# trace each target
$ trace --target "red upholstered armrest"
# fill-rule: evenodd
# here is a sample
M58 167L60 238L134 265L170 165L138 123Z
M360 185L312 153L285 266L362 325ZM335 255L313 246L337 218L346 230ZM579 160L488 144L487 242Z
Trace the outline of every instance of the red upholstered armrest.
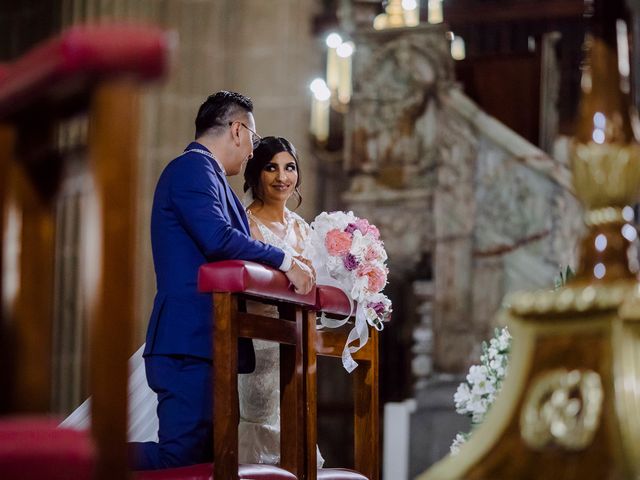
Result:
M167 66L168 41L165 34L155 27L126 25L97 25L73 27L56 38L41 44L13 63L0 66L0 118L5 118L28 104L42 98L52 100L86 88L86 83L100 77L126 73L145 79L157 78L163 74Z
M79 431L57 428L58 421L35 418L2 418L0 422L0 476L3 480L60 479L72 478L82 480L92 478L95 459L95 451L89 435L86 431Z
M213 476L212 472L213 468L212 464L200 464L186 467L173 468L141 472L137 472L134 476L135 480L212 480ZM264 480L296 480L296 476L289 472L276 466L268 465L240 465L239 469L239 479Z
M355 313L356 303L353 304L353 311L351 311L349 299L348 299L346 294L340 289L336 287L324 285L317 285L317 296L316 307L318 311L322 311L326 313L345 316Z
M304 305L316 305L316 293L314 288L308 295L300 295L295 293L286 276L281 272L272 268L253 262L237 260L230 260L205 264L200 267L198 275L198 290L203 293L218 292L244 293L265 298L281 300Z
M330 468L326 469L318 469L317 474L317 480L369 480L365 476L355 471L341 468Z

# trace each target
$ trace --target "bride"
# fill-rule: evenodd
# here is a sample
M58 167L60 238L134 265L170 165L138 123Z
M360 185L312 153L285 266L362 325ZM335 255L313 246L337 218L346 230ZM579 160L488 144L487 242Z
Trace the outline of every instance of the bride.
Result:
M246 166L244 174L245 204L252 237L278 247L296 257L304 250L310 227L301 217L288 209L285 204L294 194L297 198L297 206L301 204L299 164L295 148L289 141L281 137L264 137L260 142ZM253 373L239 375L238 386L240 414L239 435L239 462L244 463L259 463L278 464L280 457L279 366L279 349L276 343L254 339L256 367ZM158 441L157 397L147 384L143 356L144 344L129 360L130 377L128 406L129 411L128 441L133 442ZM82 429L90 426L90 398L61 423L61 427ZM272 316L278 316L277 307L247 301L247 311ZM318 468L322 467L324 460L317 449Z

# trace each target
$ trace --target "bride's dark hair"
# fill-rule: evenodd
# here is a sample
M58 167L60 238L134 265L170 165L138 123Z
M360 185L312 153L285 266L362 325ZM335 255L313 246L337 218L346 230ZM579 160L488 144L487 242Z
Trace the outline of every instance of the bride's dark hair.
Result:
M295 147L286 138L270 136L262 138L258 146L254 149L252 158L247 162L244 173L244 185L243 189L246 193L250 188L254 199L264 202L260 196L259 185L261 173L263 169L278 153L287 152L292 156L296 164L298 175L294 193L297 196L298 202L295 208L299 207L302 202L302 197L298 187L301 185L301 175L298 158Z

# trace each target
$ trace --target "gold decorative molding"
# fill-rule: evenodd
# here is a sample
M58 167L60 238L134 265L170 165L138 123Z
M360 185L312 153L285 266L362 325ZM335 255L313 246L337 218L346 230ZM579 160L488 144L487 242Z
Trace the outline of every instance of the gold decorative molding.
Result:
M582 450L592 443L595 432L599 428L603 397L603 390L600 374L589 370L568 370L560 368L540 374L533 382L526 395L525 405L521 412L520 421L521 435L527 445L535 450L555 445L574 451Z
M635 286L627 281L621 281L596 287L591 285L571 285L555 291L517 292L508 296L505 301L505 307L516 316L544 316L560 314L572 314L589 311L604 311L618 308L626 296L632 292Z

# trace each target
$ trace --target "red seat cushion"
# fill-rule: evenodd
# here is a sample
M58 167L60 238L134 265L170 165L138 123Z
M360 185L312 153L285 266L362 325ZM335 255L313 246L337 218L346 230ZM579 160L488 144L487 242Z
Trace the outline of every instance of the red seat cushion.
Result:
M199 464L191 466L140 472L136 472L134 476L135 480L209 480L213 479L212 468L212 464ZM239 468L239 479L266 480L295 480L298 478L293 474L276 466L268 465L241 465Z
M340 289L336 287L324 285L317 285L317 299L316 306L317 310L332 314L344 316L355 313L356 303L353 304L353 311L351 311L349 299L345 293Z
M244 293L270 299L279 299L304 305L316 305L316 294L315 289L305 295L296 294L286 276L281 272L272 268L253 262L237 260L228 260L201 265L198 276L198 290L203 293L217 292Z
M56 98L58 92L81 89L98 76L126 73L142 78L156 78L163 74L167 67L168 40L163 32L154 26L110 25L76 26L63 33L57 38L48 41L38 46L11 64L3 64L0 79L0 117L4 118L24 107L25 103L34 102L38 100Z
M322 469L318 469L317 478L319 480L369 480L365 476L355 471L346 469L338 468L324 468Z
M0 477L4 480L36 480L49 479L54 480L71 479L91 479L95 461L95 449L87 432L58 428L58 421L31 417L21 418L0 419Z

